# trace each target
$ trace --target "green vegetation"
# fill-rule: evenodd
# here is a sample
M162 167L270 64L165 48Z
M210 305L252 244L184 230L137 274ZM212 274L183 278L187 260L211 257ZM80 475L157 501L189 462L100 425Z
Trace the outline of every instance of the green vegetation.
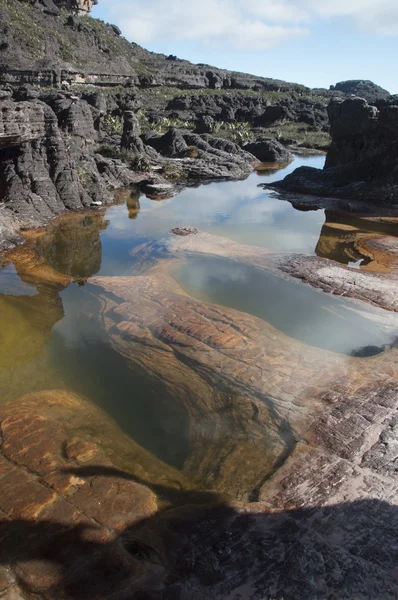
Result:
M166 116L159 117L153 121L147 117L147 116L141 108L136 114L139 121L141 127L143 131L151 130L156 132L160 134L166 133L169 129L173 127L181 129L186 129L190 130L194 128L195 124L191 121L181 120L183 119L164 117Z
M140 172L146 172L151 169L151 165L148 157L143 154L137 153L127 150L122 150L115 146L104 144L97 149L98 154L100 154L106 158L116 159L120 160L128 165L133 171Z
M162 168L161 173L166 179L173 180L179 180L183 179L184 175L184 173L183 169L176 164L171 162L168 162L164 164Z
M143 154L137 154L131 155L131 153L126 156L129 156L128 162L130 167L133 171L142 172L146 172L151 169L151 165L147 156ZM123 157L123 150L122 155Z
M184 155L188 158L198 158L199 154L199 149L196 147L198 146L189 146L186 151Z
M327 104L330 99L320 94L311 92L308 88L300 86L290 91L265 91L267 90L258 91L250 89L245 90L227 89L181 89L173 87L163 86L159 88L152 88L140 91L143 98L147 98L151 101L162 101L166 103L175 98L181 96L226 96L235 97L240 96L258 98L264 99L272 103L296 96L304 100L309 100L313 103L320 103Z
M239 144L252 140L256 136L253 133L251 124L248 122L241 122L237 121L233 122L229 122L217 121L214 128L213 133L219 137L223 137L232 141Z
M311 127L303 125L302 123L296 123L289 121L283 121L275 125L264 130L267 136L275 138L281 143L285 145L296 144L300 146L321 150L326 150L330 147L331 139L329 133L320 131L314 131Z
M103 117L102 122L102 127L106 133L110 135L115 134L121 135L123 131L123 126L121 118L119 116L115 116L108 114Z

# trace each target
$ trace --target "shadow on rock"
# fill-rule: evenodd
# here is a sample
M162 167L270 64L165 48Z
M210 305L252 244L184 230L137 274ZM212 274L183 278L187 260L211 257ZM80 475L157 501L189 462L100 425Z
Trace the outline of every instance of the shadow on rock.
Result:
M397 557L398 509L383 501L369 499L323 507L275 511L262 504L226 503L217 501L215 496L210 504L192 504L192 492L187 492L185 498L186 505L161 512L128 528L118 537L109 535L92 520L74 525L72 517L69 521L3 521L0 525L1 550L0 559L3 566L12 564L13 576L27 597L97 600L102 599L161 600L244 599L271 598L275 600L396 599L398 592ZM115 469L92 466L65 470L78 477L92 475L131 479L131 475ZM11 578L10 572L3 569L5 577ZM209 492L206 500L212 500ZM181 490L180 501L185 493Z

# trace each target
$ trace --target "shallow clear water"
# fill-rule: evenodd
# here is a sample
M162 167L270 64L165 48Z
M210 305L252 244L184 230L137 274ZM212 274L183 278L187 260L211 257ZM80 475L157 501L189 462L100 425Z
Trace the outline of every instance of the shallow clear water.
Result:
M69 389L95 401L117 420L123 429L139 443L170 464L181 467L185 457L189 425L172 402L168 406L157 400L164 390L147 375L130 368L123 358L112 349L104 332L93 317L99 306L93 301L98 290L88 282L93 275L133 275L143 271L155 257L145 255L144 262L138 260L139 253L131 254L132 249L166 236L173 227L190 226L246 244L261 246L275 251L314 254L360 267L362 258L355 254L348 231L358 234L372 231L373 225L359 221L352 224L352 216L326 214L326 220L343 222L343 230L325 225L325 211L298 212L291 205L259 187L260 183L277 180L301 164L322 167L324 157L298 158L283 171L259 175L254 173L246 181L215 183L185 190L175 198L159 202L144 198L130 197L123 203L87 215L67 216L49 227L44 235L36 240L32 257L12 260L4 256L0 279L0 390L2 401L12 400L27 392L53 388ZM259 274L258 270L218 258L190 259L173 271L175 277L184 290L196 298L238 309L259 317L290 337L311 346L349 355L365 346L381 347L391 341L391 332L369 319L365 311L360 315L352 302L323 294L301 283L291 283L272 275ZM64 281L50 282L41 276L37 265L48 265L65 276ZM386 233L396 235L395 226L388 225Z

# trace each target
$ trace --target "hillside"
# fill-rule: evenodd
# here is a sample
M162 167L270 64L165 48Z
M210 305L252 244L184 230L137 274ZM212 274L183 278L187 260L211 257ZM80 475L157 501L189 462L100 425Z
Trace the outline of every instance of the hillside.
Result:
M25 82L49 85L62 81L103 85L131 84L143 87L165 85L183 88L244 89L275 91L296 91L306 89L296 84L218 69L205 65L194 65L187 61L150 52L122 37L117 27L108 25L89 16L77 16L64 9L59 10L59 17L26 2L14 0L0 0L0 83L12 83L17 79Z

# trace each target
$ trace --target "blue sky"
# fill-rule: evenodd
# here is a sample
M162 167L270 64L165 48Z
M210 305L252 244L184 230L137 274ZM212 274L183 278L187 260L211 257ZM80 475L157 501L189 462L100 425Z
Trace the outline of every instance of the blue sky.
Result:
M370 79L394 93L398 93L398 78L396 74L395 60L398 53L398 0L201 0L197 2L192 0L99 0L99 5L93 9L93 16L118 25L127 39L134 41L153 51L176 55L196 63L201 62L224 68L302 83L311 87L326 87L338 81L349 79Z

